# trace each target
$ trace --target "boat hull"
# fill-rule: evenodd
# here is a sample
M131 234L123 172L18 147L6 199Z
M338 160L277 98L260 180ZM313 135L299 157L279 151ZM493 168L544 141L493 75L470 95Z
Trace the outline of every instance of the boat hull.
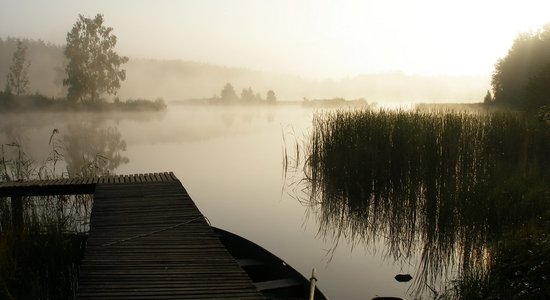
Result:
M281 259L260 246L240 236L216 227L212 227L224 245L237 262L248 274L259 291L260 291L269 299L309 299L310 289L310 280L309 280ZM320 290L316 287L314 297L315 300L322 300L327 299Z

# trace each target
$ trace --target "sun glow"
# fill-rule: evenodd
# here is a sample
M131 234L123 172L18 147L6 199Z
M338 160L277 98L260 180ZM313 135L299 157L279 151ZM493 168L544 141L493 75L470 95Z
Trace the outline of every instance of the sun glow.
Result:
M547 13L550 9L548 0L503 1L489 0L440 1L430 0L411 1L397 0L349 1L307 0L302 1L284 0L255 1L251 0L219 1L166 1L159 4L148 1L97 1L84 4L66 0L45 4L40 1L26 1L0 0L3 7L11 7L0 12L0 37L17 36L42 39L56 43L64 43L66 31L80 13L89 16L102 13L119 38L118 46L121 52L131 57L181 59L300 75L311 78L339 78L361 74L398 71L410 74L437 75L489 75L497 59L504 55L518 33L539 28L550 20Z

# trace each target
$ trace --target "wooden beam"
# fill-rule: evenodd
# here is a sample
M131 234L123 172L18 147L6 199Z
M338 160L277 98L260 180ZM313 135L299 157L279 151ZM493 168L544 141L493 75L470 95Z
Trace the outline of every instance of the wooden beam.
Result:
M43 185L32 185L28 186L20 185L8 186L0 187L0 197L34 196L57 195L91 194L93 194L95 189L95 184L63 184L55 183L57 184Z
M254 282L254 284L259 291L283 288L295 286L299 286L300 284L299 282L291 278L286 278L282 279L274 280L258 282Z
M84 178L65 178L46 180L19 181L3 182L0 183L0 197L23 196L65 195L78 194L94 194L96 184L108 183L113 184L123 184L149 182L163 182L178 181L172 172L169 173L156 173L127 175L123 176L117 175L96 177Z
M12 223L13 227L17 229L22 227L23 221L23 208L22 197L20 196L11 196L11 203Z

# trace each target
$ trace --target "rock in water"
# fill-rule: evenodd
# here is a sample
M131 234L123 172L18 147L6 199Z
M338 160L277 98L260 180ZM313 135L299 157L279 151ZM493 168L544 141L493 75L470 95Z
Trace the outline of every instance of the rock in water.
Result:
M399 282L407 282L411 280L412 278L413 277L409 274L397 274L394 278Z

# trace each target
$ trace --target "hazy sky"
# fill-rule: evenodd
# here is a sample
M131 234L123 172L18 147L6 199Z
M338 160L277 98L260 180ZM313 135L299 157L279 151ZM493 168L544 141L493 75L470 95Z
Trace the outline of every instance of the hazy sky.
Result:
M98 12L104 14L107 25L113 27L118 39L117 50L122 54L132 57L193 60L209 63L300 75L311 78L341 77L369 73L400 71L411 74L489 75L496 60L504 55L519 32L539 28L550 21L550 1L546 0L455 0L451 1L437 0L363 0L338 1L316 0L309 1L291 0L185 0L163 1L117 0L113 1L0 0L0 38L9 36L34 38L61 44L80 13L93 18Z

